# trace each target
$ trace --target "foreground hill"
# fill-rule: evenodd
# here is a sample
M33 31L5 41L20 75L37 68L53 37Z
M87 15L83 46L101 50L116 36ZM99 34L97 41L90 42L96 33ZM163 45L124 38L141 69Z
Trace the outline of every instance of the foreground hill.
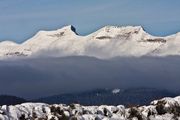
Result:
M91 34L86 36L79 36L76 31L75 27L71 26L66 26L60 29L52 31L40 31L34 36L21 44L17 44L13 42L9 41L4 41L0 43L0 59L9 58L15 58L31 56L31 57L48 56L57 56L55 57L65 56L80 55L91 56L99 58L111 58L119 56L145 56L143 55L157 56L180 55L180 33L165 37L159 37L153 36L149 34L140 26L130 26L124 27L110 26L106 26Z
M50 105L42 103L26 103L18 105L12 106L8 106L4 105L0 107L0 119L3 120L26 120L30 119L35 120L33 119L42 120L69 120L67 119L74 120L126 120L176 120L180 119L180 97L176 97L174 98L165 98L151 102L151 104L147 106L136 106L128 108L126 108L122 105L114 106L100 105L102 106L84 106L77 104L66 105L64 104L58 104Z

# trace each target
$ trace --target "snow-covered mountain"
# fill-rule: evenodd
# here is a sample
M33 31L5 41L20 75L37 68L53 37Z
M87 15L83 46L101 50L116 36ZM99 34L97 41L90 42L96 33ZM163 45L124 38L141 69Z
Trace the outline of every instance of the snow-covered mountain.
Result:
M69 56L74 55L72 56L80 55L91 56L99 58L110 58L120 56L138 56L136 57L147 55L159 56L176 55L180 55L180 33L165 37L156 37L149 34L145 32L141 26L132 26L122 27L110 26L106 26L95 32L89 35L85 36L79 36L76 32L75 28L70 25L54 31L40 31L33 37L21 44L17 44L13 42L7 41L0 42L0 58L19 57L29 56L33 57L44 56L53 56L57 57L62 56Z
M180 118L180 95L179 97L171 98L165 98L158 100L153 101L149 106L132 106L128 108L122 105L114 106L100 105L102 106L84 106L77 104L72 104L68 105L62 104L58 104L50 105L42 103L26 103L18 105L12 106L13 105L10 106L4 105L0 107L0 119L3 120L179 120Z

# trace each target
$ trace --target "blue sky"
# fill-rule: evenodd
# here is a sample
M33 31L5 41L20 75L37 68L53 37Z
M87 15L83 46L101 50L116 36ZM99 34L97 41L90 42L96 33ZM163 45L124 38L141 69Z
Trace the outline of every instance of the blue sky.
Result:
M31 37L39 30L50 30L57 29L70 24L75 26L79 34L84 35L88 34L106 25L117 25L121 26L128 25L142 25L146 30L148 32L154 35L163 36L171 34L180 31L180 0L0 0L0 41L5 40L12 40L18 42L22 42Z

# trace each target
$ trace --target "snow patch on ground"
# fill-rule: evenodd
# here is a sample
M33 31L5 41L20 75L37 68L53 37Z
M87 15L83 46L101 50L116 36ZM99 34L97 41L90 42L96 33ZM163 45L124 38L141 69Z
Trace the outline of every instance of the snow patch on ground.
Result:
M158 100L153 101L150 106L133 106L129 108L124 108L126 107L122 105L114 106L109 106L105 105L97 106L84 106L77 104L66 105L64 104L58 104L50 105L42 103L26 103L18 105L12 106L13 105L8 106L6 105L0 106L0 120L33 120L37 119L37 120L41 119L46 120L60 120L58 119L66 120L70 119L83 120L176 120L180 119L180 97L177 97L173 98L165 98Z
M114 94L116 94L120 92L120 89L113 89L112 92Z

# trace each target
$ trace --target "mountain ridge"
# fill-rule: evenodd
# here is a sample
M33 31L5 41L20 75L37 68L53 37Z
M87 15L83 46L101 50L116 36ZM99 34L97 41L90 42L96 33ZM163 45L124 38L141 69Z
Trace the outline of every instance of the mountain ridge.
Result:
M180 32L166 37L161 37L153 36L146 32L142 26L125 26L121 27L115 26L106 26L86 36L82 36L78 35L74 26L70 25L57 30L49 31L40 31L31 38L21 44L19 44L12 42L5 42L7 41L0 42L0 48L1 52L0 54L0 58L19 58L27 56L35 57L44 56L53 56L51 57L58 56L58 57L65 56L69 56L73 55L74 56L78 55L91 56L104 59L107 59L119 56L134 56L138 57L145 56L161 56L176 55L180 55L180 48L179 50L180 42Z

